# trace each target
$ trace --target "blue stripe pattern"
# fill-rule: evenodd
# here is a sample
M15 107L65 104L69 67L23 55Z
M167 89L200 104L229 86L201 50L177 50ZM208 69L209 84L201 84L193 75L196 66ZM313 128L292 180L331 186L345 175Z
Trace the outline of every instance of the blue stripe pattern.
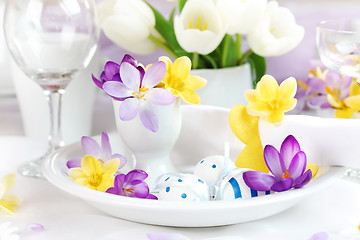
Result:
M270 194L270 191L266 191L265 194L268 195Z
M257 197L258 196L258 192L252 189L250 189L251 191L251 197Z
M241 190L239 185L235 178L231 178L229 181L229 182L231 185L232 186L235 198L236 199L238 198L242 198Z

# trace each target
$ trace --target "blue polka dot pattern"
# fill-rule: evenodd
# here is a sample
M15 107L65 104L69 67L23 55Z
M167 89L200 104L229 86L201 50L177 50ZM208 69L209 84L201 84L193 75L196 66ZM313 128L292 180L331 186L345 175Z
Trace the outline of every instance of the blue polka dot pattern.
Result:
M205 161L203 160L199 163L201 164Z
M166 187L166 192L169 192L170 191L170 187Z
M212 168L216 168L216 165L214 164L213 163Z
M167 181L171 178L169 177L164 180Z
M200 179L197 180L201 183L205 183Z
M184 193L182 193L181 197L184 199L188 196Z
M182 179L178 179L178 182L182 182L183 180Z

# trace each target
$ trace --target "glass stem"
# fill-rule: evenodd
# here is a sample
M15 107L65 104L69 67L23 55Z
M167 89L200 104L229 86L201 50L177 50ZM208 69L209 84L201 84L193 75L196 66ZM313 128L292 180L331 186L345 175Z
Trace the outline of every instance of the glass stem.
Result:
M49 103L50 117L50 125L49 146L49 153L53 152L54 151L63 146L64 146L64 142L62 137L61 126L61 100L62 94L66 91L63 89L46 89L44 92L47 97L48 105Z

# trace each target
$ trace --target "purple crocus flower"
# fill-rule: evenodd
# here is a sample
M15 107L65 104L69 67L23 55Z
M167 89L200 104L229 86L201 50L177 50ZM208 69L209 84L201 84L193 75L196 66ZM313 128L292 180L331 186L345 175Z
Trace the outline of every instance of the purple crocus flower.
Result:
M108 189L106 192L112 194L130 197L150 199L154 199L157 200L157 197L149 193L149 188L147 184L147 183L143 181L148 177L148 175L145 171L136 169L135 169L126 174L120 174L115 177L114 186L114 187Z
M127 161L125 157L120 154L117 153L113 154L112 153L111 147L108 135L106 132L102 132L101 139L101 146L93 139L84 135L81 139L81 142L82 148L85 154L86 155L90 155L98 159L99 161L104 162L108 161L115 158L119 158L120 162L119 169L123 167L126 163ZM67 163L68 168L81 167L81 158L76 158L69 160Z
M308 82L309 88L310 91L318 93L318 95L310 99L310 104L314 106L318 106L323 109L331 108L331 104L327 101L327 95L330 94L334 96L337 100L342 100L348 97L350 93L350 86L354 78L348 76L342 75L340 73L330 70L326 73L325 79L322 79L316 76L309 78L307 82Z
M121 120L126 121L134 119L139 114L144 127L156 133L159 127L158 118L151 109L151 104L160 105L167 105L172 104L175 100L175 96L167 90L162 88L156 88L155 86L161 82L165 75L166 71L166 67L165 63L160 61L150 66L143 76L139 70L131 64L127 62L123 62L120 66L119 75L122 81L107 81L103 83L102 87L107 94L115 98L124 99L119 108L119 116Z
M265 161L272 175L263 172L253 171L248 171L243 174L243 178L248 187L257 191L274 191L278 192L285 191L293 187L295 188L299 188L307 184L312 179L312 173L310 169L305 172L306 166L306 157L305 152L301 151L300 146L296 139L290 134L283 142L279 153L276 148L270 145L265 146L264 153Z

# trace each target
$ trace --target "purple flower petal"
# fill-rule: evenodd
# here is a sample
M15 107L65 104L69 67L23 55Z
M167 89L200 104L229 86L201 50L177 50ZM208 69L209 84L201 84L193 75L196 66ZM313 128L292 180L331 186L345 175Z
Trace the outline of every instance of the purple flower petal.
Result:
M294 188L300 188L307 184L310 181L312 177L312 172L309 168L309 170L307 170L304 174L299 177L300 178L295 179L294 186Z
M122 82L121 77L120 79L120 74L118 73L119 74L115 74L111 80L112 81Z
M278 192L285 191L291 188L293 184L293 180L290 176L289 178L286 178L282 179L274 184L271 188L272 191Z
M111 158L112 153L111 148L110 141L108 136L106 132L102 132L101 140L101 144L102 154L104 159L102 160L110 160Z
M133 92L138 92L140 87L140 74L139 70L130 64L126 62L125 62L121 64L120 69L120 76L125 86Z
M320 96L316 96L310 99L309 103L311 104L309 105L317 106L321 106L325 104L329 104L328 99L327 101L327 96L325 95L318 95Z
M119 118L124 121L128 121L134 119L137 115L139 111L139 100L136 98L126 98L121 104L119 108Z
M306 154L302 151L301 151L297 153L293 158L288 169L288 172L290 176L294 179L296 179L303 174L306 168Z
M140 118L145 128L146 128L152 131L153 132L157 132L159 128L159 122L157 117L151 109L147 108L143 108L140 112Z
M159 105L168 105L172 104L175 100L175 96L169 91L165 89L159 88L152 88L146 92L146 97L152 104Z
M83 136L81 139L81 143L83 151L84 151L85 155L90 155L96 158L99 158L101 155L101 149L98 143L93 139L89 137Z
M285 174L286 169L284 163L284 162L280 154L275 147L274 147L270 145L266 145L264 149L264 156L266 164L269 169L274 176L278 179L282 179L283 175L284 172Z
M126 157L122 156L124 155L118 154L113 154L111 157L111 159L118 158L120 159L119 169L123 167L126 163L127 161Z
M307 240L327 240L329 239L329 235L325 232L319 232L314 234Z
M326 94L325 88L327 85L327 83L323 80L321 78L315 77L313 77L308 79L308 84L311 89L312 90L322 94Z
M92 79L96 86L99 86L97 87L102 88L103 82L98 79L92 74Z
M106 80L107 81L111 81L114 75L118 73L119 73L119 71L120 65L114 62L110 61L109 61L105 64L104 69Z
M45 229L46 228L42 225L37 223L28 223L21 231L21 233L26 232L24 231L30 230L38 232L44 231Z
M145 180L148 176L148 174L144 171L139 169L135 169L131 171L126 175L126 176L124 181L129 182L131 182L135 180Z
M148 199L158 200L158 199L155 195L151 194L150 194L145 198Z
M118 195L123 195L121 194L121 190L125 182L126 175L124 174L119 174L115 176L114 183L114 187L117 193L114 193Z
M135 67L137 67L136 61L131 55L127 54L125 54L121 62L121 64L125 62L126 62L134 66Z
M125 98L131 96L133 92L128 88L124 85L124 83L116 81L107 81L109 82L105 82L102 87L105 92L109 95L113 97L120 98Z
M257 191L268 191L272 188L271 187L276 181L275 177L263 172L253 171L248 171L243 174L243 178L247 186L251 189L253 189Z
M131 184L133 191L134 189L134 194L128 196L132 197L141 198L146 198L149 194L149 188L147 184L144 181L140 180L134 180L129 184Z
M75 158L73 159L72 159L68 161L67 162L67 166L69 169L72 168L81 167L81 158Z
M114 187L112 187L108 189L107 188L106 193L108 193L118 195L119 195L117 189Z
M148 88L152 88L161 82L165 76L166 72L166 66L164 62L160 61L150 66L145 73L142 83L142 86L144 86Z
M291 162L293 158L300 150L300 146L298 142L293 135L289 135L283 142L280 149L280 153L285 165L285 168L288 169Z

